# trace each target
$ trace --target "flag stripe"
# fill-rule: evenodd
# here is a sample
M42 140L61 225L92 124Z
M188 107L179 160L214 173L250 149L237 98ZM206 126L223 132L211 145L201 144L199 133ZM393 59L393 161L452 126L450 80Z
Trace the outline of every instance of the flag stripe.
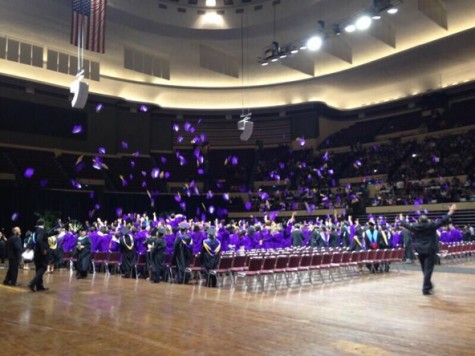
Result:
M85 37L83 47L87 50L103 53L105 52L105 19L107 0L72 0L71 42L72 44L78 47L82 31L84 31Z

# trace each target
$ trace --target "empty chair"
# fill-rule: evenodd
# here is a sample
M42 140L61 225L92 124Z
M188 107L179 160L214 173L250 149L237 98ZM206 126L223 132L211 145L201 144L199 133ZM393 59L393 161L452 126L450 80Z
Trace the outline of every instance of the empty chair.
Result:
M139 254L137 257L136 262L134 266L135 270L136 278L137 280L139 278L139 274L138 272L139 268L144 271L147 271L147 267L146 254Z
M217 280L218 281L217 286L219 286L219 277L222 276L221 282L221 286L223 286L226 275L231 273L231 269L234 257L231 255L227 255L225 256L221 256L217 268L213 270L209 270L209 275L212 275L216 276ZM208 275L208 279L207 283L209 284L209 277Z
M292 280L288 277L291 277L293 273L295 273L297 277L299 284L302 285L302 284L299 273L299 269L301 257L301 255L291 255L289 258L288 266L285 270L287 277L288 285L290 288Z
M248 266L247 267L248 260L248 256L246 255L235 255L233 260L233 264L230 270L231 274L232 282L233 284L235 281L235 277L238 272L241 272L247 270Z
M325 252L323 255L322 260L320 267L321 270L327 270L328 272L329 280L334 281L334 278L331 271L332 265L331 265L333 257L333 253L329 252ZM324 281L323 277L323 273L322 276L322 280Z
M247 270L238 272L237 271L236 278L244 278L246 288L248 288L248 284L247 277L258 277L258 273L261 269L262 268L263 258L261 257L251 257L249 261L249 265ZM237 285L237 281L236 279L236 283Z
M191 278L197 278L199 282L202 280L201 275L201 268L202 270L200 255L198 254L193 256L192 261L189 267L185 268L185 274L190 274Z
M367 253L366 259L362 261L367 267L371 274L372 273L376 272L375 262L377 250L368 250Z
M309 282L312 283L312 278L310 268L312 261L312 255L308 254L305 254L301 256L301 258L300 263L298 268L299 272L307 272L308 278L309 278Z
M343 256L343 252L337 251L339 252L334 252L332 258L330 265L330 269L329 270L333 268L337 269L339 275L343 280L343 275L341 271L341 267L342 267L341 263Z
M106 262L106 273L109 274L111 273L110 267L113 267L115 272L117 273L120 269L121 261L121 256L119 252L110 252L108 255Z
M273 282L274 282L274 286L277 290L277 287L276 280L274 274L274 270L276 263L277 257L275 256L266 256L264 260L261 270L258 273L259 280L263 289L264 289L266 276L268 275L272 276ZM263 276L263 278L262 279L259 277Z
M309 273L312 275L315 270L319 273L322 283L325 281L324 280L321 269L323 258L323 253L317 253L312 256L311 266L310 264L309 269ZM312 281L313 283L313 278Z
M276 259L276 263L274 269L274 280L276 281L278 273L279 274L283 274L286 280L287 285L288 284L288 280L286 272L286 270L290 256L288 255L278 255Z
M98 264L99 268L99 272L103 265L104 267L106 266L107 258L107 252L96 252L92 254L92 256L91 261L93 269L93 273L96 273L96 267Z

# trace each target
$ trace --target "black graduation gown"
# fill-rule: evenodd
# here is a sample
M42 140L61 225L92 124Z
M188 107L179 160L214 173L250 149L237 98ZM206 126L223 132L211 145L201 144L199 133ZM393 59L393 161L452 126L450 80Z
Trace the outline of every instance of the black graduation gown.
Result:
M341 229L340 236L341 242L342 240L343 247L349 247L350 244L349 239L349 235L350 235L348 227L345 224Z
M136 260L136 253L134 241L133 237L129 234L126 234L120 238L120 249L122 256L121 266L123 275L125 277L130 277L133 273Z
M189 265L191 260L192 254L192 241L191 237L187 234L178 233L175 239L174 244L173 256L172 261L176 265L177 277L177 282L180 283L187 282L185 279L185 270Z
M338 233L336 231L332 231L329 236L329 247L333 248L338 247L339 243L338 239L339 237Z
M91 264L91 239L87 236L82 237L78 237L75 249L74 250L74 254L77 260L76 264L77 276L82 278L86 277ZM81 245L82 249L78 249Z
M203 271L205 273L208 287L216 287L217 283L216 275L210 275L209 271L217 268L219 260L221 245L220 241L215 238L208 238L203 241L202 248L200 256L200 260Z
M319 231L315 230L313 230L310 235L309 242L308 240L307 246L312 247L323 247L324 245L323 240L321 236Z
M303 244L305 237L301 230L300 229L296 229L291 232L292 246L297 247L303 246Z
M153 237L150 241L152 247L150 253L150 267L152 274L152 281L156 283L160 282L161 279L164 279L164 273L166 269L165 264L165 256L166 242L163 237Z

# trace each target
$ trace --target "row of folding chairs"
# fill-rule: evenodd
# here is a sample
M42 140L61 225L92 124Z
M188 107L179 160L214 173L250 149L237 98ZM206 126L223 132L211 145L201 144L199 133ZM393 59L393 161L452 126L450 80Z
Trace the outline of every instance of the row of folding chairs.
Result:
M120 271L121 260L121 256L120 252L92 252L91 255L91 266L94 274L99 267L99 271L102 267L106 273L110 273L111 268L116 272ZM73 270L76 262L76 257L70 252L63 252L63 259L64 263L68 266L70 270Z
M449 262L463 262L471 259L475 254L475 243L471 242L461 242L459 243L441 244L440 247L439 257Z
M248 287L248 281L249 277L256 279L264 290L265 277L271 276L276 289L277 287L277 276L283 276L289 288L294 278L298 279L298 283L302 286L305 274L308 278L309 282L313 284L313 272L317 272L322 282L326 282L322 271L327 271L327 281L335 281L335 274L331 271L336 271L341 279L345 278L343 271L347 277L360 274L365 266L369 272L377 272L380 266L395 263L395 267L399 271L397 263L402 261L404 254L404 249L387 249L385 250L372 250L356 252L342 251L330 251L310 254L279 254L262 256L242 255L225 255L221 256L218 267L210 272L210 275L215 275L218 280L218 286L223 286L227 277L231 277L231 283L234 287L238 278L244 279L243 287ZM190 267L190 273L199 272L202 268L195 264Z

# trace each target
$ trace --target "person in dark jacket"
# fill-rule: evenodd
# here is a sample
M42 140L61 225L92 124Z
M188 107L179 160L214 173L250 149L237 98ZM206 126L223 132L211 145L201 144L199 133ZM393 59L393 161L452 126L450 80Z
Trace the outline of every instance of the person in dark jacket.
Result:
M3 282L4 285L16 286L17 284L18 271L21 259L21 255L23 250L22 246L21 235L21 231L19 227L14 227L12 230L12 236L7 240L6 249L7 255L9 262L9 267L7 273Z
M43 276L46 271L48 264L48 254L49 250L48 239L48 235L45 229L45 223L44 219L37 219L36 229L32 238L34 247L34 262L36 270L35 276L30 282L28 286L31 291L34 292L46 291L48 289L44 287Z
M431 279L437 254L438 246L437 229L448 223L450 218L456 210L456 205L454 204L450 206L447 216L446 214L441 220L435 221L430 221L426 215L421 215L416 224L411 224L403 219L402 213L400 216L400 224L413 233L415 241L415 249L418 254L418 258L420 262L422 271L424 276L422 291L423 295L430 295L433 291L433 286Z

